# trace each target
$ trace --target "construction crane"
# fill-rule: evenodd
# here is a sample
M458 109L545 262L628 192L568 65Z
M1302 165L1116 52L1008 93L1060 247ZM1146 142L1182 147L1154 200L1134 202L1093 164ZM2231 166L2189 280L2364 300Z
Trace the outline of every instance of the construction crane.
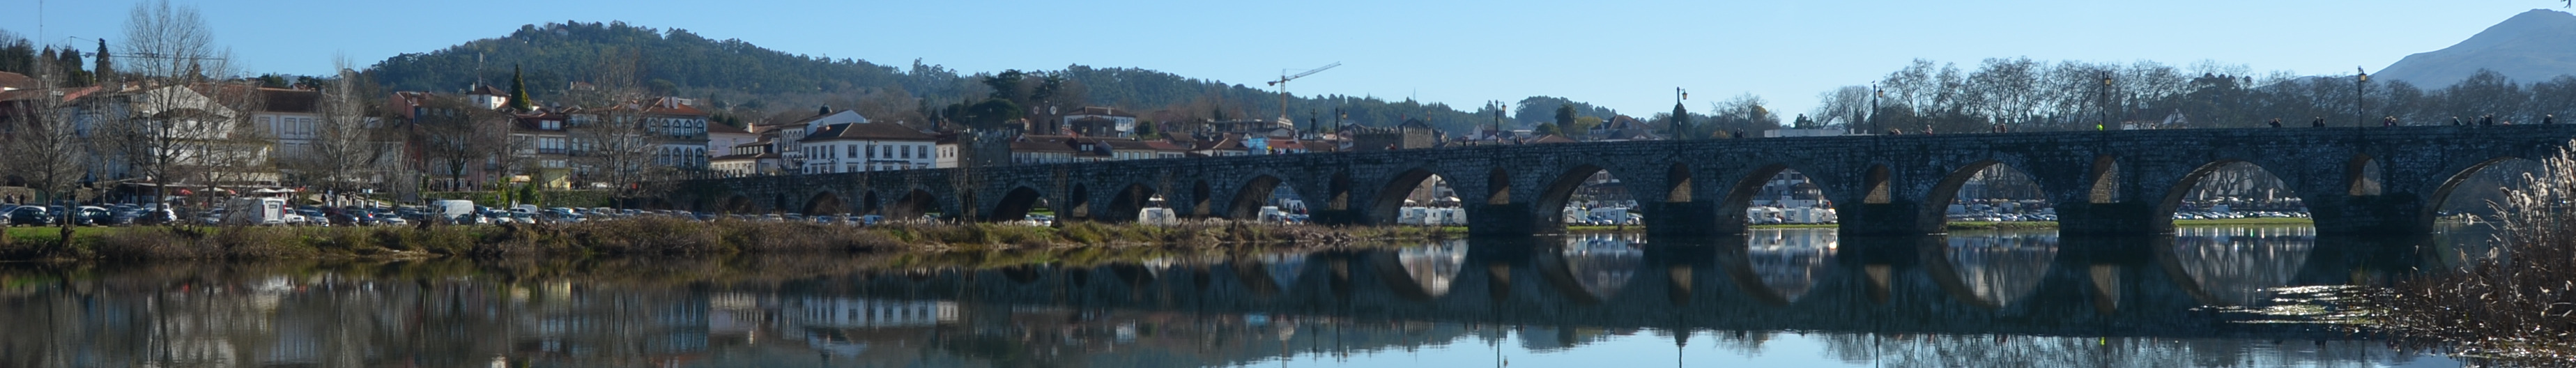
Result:
M1281 109L1279 117L1280 120L1287 120L1289 108L1287 101L1288 95L1286 89L1286 82L1307 76L1342 65L1339 61L1334 63L1302 72L1294 75L1285 75L1285 70L1283 70L1283 75L1279 80L1267 82L1271 85L1279 88Z

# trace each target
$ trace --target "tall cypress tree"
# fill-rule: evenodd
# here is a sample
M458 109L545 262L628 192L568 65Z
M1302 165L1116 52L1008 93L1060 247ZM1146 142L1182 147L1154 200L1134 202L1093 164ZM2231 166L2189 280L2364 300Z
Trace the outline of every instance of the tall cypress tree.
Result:
M509 98L509 106L518 111L533 111L533 103L528 95L526 91L521 69L519 65L514 64L513 77L511 81L511 88Z
M1669 138L1678 140L1701 138L1707 138L1696 134L1697 130L1691 127L1689 114L1684 105L1677 102L1669 118L1669 130L1673 132L1674 136Z
M99 39L97 49L94 54L95 64L93 69L94 79L98 82L103 84L110 83L116 83L111 54L104 39Z

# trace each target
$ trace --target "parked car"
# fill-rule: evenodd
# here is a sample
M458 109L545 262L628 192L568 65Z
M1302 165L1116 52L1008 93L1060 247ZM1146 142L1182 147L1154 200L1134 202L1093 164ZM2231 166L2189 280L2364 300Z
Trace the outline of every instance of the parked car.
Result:
M54 219L44 206L20 206L11 210L8 215L13 226L49 226L55 223Z

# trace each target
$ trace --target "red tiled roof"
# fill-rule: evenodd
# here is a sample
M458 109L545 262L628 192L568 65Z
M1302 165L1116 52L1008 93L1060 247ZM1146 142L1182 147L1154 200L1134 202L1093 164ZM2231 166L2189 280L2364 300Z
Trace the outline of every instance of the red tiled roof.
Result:
M1118 110L1110 107L1087 106L1077 110L1063 114L1064 116L1087 115L1095 115L1121 117L1136 117L1136 115Z
M751 132L741 127L736 127L728 124L720 123L707 124L709 133L723 133L746 134L750 134Z
M842 140L889 140L932 141L937 137L894 123L846 123L825 126L807 135L804 141Z
M32 89L38 87L36 82L31 78L22 74L7 72L0 72L0 89Z

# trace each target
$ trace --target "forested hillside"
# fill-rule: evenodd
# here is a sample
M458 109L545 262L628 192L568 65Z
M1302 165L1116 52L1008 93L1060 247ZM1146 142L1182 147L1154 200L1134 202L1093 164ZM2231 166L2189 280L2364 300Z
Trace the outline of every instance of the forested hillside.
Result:
M1142 112L1149 119L1266 118L1280 115L1278 96L1255 82L1233 84L1142 69L1071 65L1059 70L961 72L915 60L903 67L852 59L829 59L767 49L739 40L712 40L681 29L664 30L618 23L569 22L524 26L506 37L477 40L433 52L398 55L370 68L371 77L393 90L458 91L477 83L506 83L514 66L523 67L532 95L541 100L557 97L572 83L594 81L604 61L630 57L641 64L640 82L659 93L706 98L718 109L748 116L789 116L810 112L815 104L854 108L869 116L914 121L938 115L950 104L976 102L998 94L987 78L1007 73L1025 79L1011 95L1019 107L1053 107L1108 106ZM1458 134L1493 123L1494 107L1454 107L1443 104L1334 95L1291 98L1287 111L1301 126L1312 120L1330 126L1338 109L1351 123L1384 126L1415 118ZM1556 106L1573 102L1582 116L1607 118L1617 112L1555 97L1530 97L1507 114L1505 128L1522 128L1550 120Z

